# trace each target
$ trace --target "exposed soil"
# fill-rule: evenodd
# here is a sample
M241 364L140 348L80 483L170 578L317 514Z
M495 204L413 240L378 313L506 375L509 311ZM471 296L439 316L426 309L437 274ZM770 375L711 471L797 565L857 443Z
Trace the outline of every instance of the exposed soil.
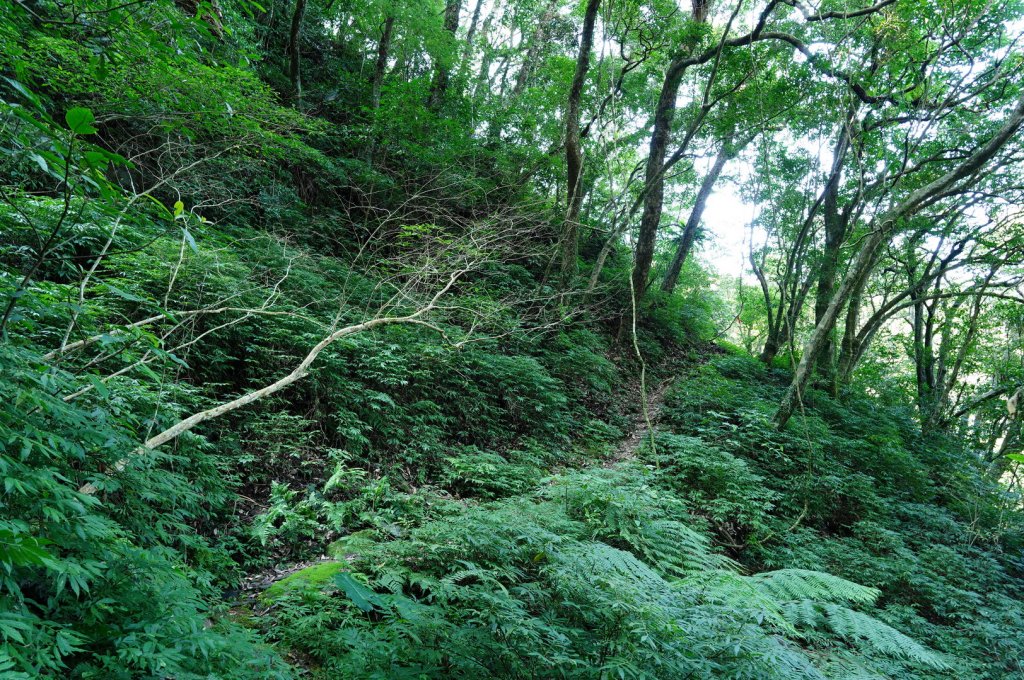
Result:
M647 395L647 415L642 406L642 397L639 384L636 388L635 400L638 405L638 412L633 418L629 432L619 443L614 452L604 464L606 468L622 462L634 458L638 449L650 436L650 431L648 425L648 417L651 427L656 427L667 391L675 381L676 377L672 376L657 384Z

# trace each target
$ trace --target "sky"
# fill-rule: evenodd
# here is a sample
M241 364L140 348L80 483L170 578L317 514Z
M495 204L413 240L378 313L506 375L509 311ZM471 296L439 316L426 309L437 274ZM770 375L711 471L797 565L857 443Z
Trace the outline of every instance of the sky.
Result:
M746 269L745 264L750 245L749 224L756 215L754 206L743 201L733 183L722 182L708 199L703 221L707 236L699 252L701 259L709 263L724 277L734 277L745 274Z

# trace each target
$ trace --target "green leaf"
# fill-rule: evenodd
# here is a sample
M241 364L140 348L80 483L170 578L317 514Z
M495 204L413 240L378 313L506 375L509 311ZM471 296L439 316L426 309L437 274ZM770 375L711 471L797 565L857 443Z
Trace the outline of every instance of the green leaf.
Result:
M42 547L50 542L40 538L16 535L9 531L0 530L0 562L16 566L47 566L54 556Z
M76 134L83 135L94 134L98 130L92 125L95 121L93 113L88 109L81 107L73 107L66 112L65 119L70 130Z
M193 252L198 253L199 251L197 244L193 237L187 228L183 228L183 236L190 248Z
M91 150L93 151L87 151L84 155L86 165L91 168L103 168L108 162L107 154L101 151Z
M380 599L376 593L352 577L350 573L346 572L340 572L334 578L334 582L355 605L364 612L372 612L380 603Z
M123 299L134 302L144 303L146 300L125 291L109 283L102 284L111 292Z
M43 172L48 172L49 168L46 159L37 153L30 153L29 155L31 159L37 163Z
M105 384L96 375L88 375L87 377L89 381L97 391L101 397L105 399L109 396L109 390Z
M33 104L35 108L42 110L43 106L39 98L21 83L10 78L4 77L4 80L8 82L9 85L26 98L29 102Z

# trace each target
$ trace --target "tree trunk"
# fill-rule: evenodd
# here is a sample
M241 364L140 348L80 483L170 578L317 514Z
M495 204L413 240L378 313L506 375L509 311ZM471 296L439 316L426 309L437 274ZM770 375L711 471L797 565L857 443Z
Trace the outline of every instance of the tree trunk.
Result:
M660 289L666 293L674 292L682 267L694 243L706 206L707 201L726 163L733 153L729 148L730 139L726 139L711 168L705 177L698 192L694 206L690 214L683 231L678 240L676 252L666 274Z
M934 367L934 335L931 329L933 313L927 302L920 298L914 300L912 325L913 333L913 348L917 399L919 412L923 413L928 411L935 380Z
M548 32L557 12L557 0L550 0L541 16L536 29L530 39L528 48L522 65L517 75L511 96L515 98L522 94L526 87L533 68L539 58L540 53L546 42Z
M857 330L860 323L861 306L868 279L868 275L859 280L850 292L846 310L843 339L840 344L840 354L843 354L843 343L848 338L853 339L857 337ZM843 362L840 358L835 365L830 356L824 376L829 379L829 392L838 396L840 383L839 378L840 371L838 365ZM832 351L832 333L827 336L822 351ZM851 346L847 349L852 352L857 348ZM870 263L870 269L874 268L875 262ZM848 368L852 372L853 364L850 364ZM851 353L851 357L860 355ZM820 356L818 365L821 366Z
M634 302L638 302L645 292L654 255L658 230L663 209L664 193L665 156L676 108L676 101L682 78L690 63L688 59L696 45L692 43L684 46L671 62L666 72L654 115L654 120L645 175L643 211L635 249L632 279ZM696 23L703 23L706 19L709 7L709 0L693 0L691 19Z
M476 74L472 94L473 98L476 99L481 89L489 86L489 80L490 68L493 62L495 54L495 50L490 47L489 40L490 28L493 18L493 14L487 16L482 27L481 32L484 45L481 59L480 72ZM471 54L467 55L466 59L467 69Z
M664 200L664 176L663 169L672 121L675 113L678 90L685 70L681 65L682 57L677 57L670 66L666 74L655 110L653 128L646 166L643 210L635 250L632 282L635 299L638 303L648 286L648 278L653 260Z
M815 298L815 324L819 323L824 317L829 304L834 294L840 256L840 249L846 237L847 223L840 211L838 205L839 189L846 157L850 144L849 127L852 123L852 112L844 122L833 155L833 164L825 189L822 203L825 240L819 267L818 283ZM818 373L830 378L834 376L834 361L831 334L825 340L818 363Z
M499 142L501 133L508 121L512 105L526 89L534 65L539 59L541 51L547 40L548 30L557 13L557 0L549 0L532 34L523 40L517 48L503 58L505 66L497 96L498 101L509 100L492 117L488 125L487 140L486 144L493 147ZM512 63L511 54L521 52L525 44L526 52L510 94L506 99L506 88L510 68ZM492 96L495 88L491 85Z
M782 344L780 339L781 333L777 330L774 332L769 332L767 336L761 352L758 356L759 360L767 365L771 365L781 348Z
M561 245L561 267L562 285L566 286L577 273L579 218L583 195L582 188L583 165L580 136L580 107L583 88L589 68L596 19L601 0L588 0L585 13L575 71L567 103L565 145L567 176L567 209Z
M377 57L373 74L371 92L371 109L375 111L379 108L383 81L386 70L395 21L395 17L389 15L385 19L377 50Z
M484 0L477 0L468 26L464 44L462 47L458 72L458 79L461 84L466 81L468 69L474 53L474 43L478 27ZM484 33L486 34L489 24L490 15L484 25Z
M395 17L390 15L385 18L381 37L378 43L377 56L371 84L371 109L374 113L374 120L376 117L376 113L380 106L382 86L389 56L395 21ZM369 165L373 165L378 144L377 134L374 130L370 140L367 151L367 161ZM376 119L372 123L375 125Z
M935 392L932 399L930 412L922 414L922 427L927 430L945 426L945 414L949 409L950 395L957 382L979 328L978 324L985 292L999 267L993 267L980 286L973 302L961 343L952 365L947 361L951 347L950 319L946 320L942 336L941 357ZM958 308L961 300L953 306Z
M477 0L471 18L467 31L466 38L466 46L467 52L472 49L472 46L476 31L478 25L482 7L484 0Z
M923 319L926 302L922 297L928 286L938 282L940 278L954 267L955 260L963 251L968 242L965 238L953 245L949 255L938 261L939 251L937 247L920 278L916 274L917 264L908 264L908 284L906 289L891 298L877 309L860 328L856 328L856 318L852 324L849 312L846 326L840 348L837 370L834 383L834 391L838 392L839 387L850 383L853 371L863 356L876 333L899 312L906 309L911 309L917 318ZM923 380L923 376L917 375L917 381ZM932 295L939 293L936 287ZM935 267L937 261L939 266Z
M834 327L842 306L851 296L852 291L866 280L874 264L876 252L886 239L894 217L883 221L881 226L874 231L865 239L859 252L842 284L830 303L807 343L789 388L775 415L775 424L781 429L791 417L794 408L802 398L817 359Z
M446 57L437 59L434 81L431 88L428 103L428 108L437 109L440 105L448 89L450 76L450 65ZM448 0L445 5L444 22L444 28L452 37L457 32L461 7L461 0ZM479 3L477 9L479 10Z
M752 269L759 283L765 304L768 328L765 343L759 358L764 364L770 364L777 354L781 346L779 341L782 312L781 306L778 314L774 313L769 285L764 272L764 261L759 265L752 249L749 254L749 260Z
M293 98L297 102L301 102L302 94L300 37L302 23L306 7L307 0L296 0L290 28L288 45L289 67L289 77L291 82Z

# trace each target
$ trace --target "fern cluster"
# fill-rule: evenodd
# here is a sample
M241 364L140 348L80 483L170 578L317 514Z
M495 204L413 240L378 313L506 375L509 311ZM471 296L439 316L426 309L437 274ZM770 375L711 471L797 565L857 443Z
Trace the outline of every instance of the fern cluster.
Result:
M655 488L653 472L635 464L611 468L552 477L534 496L451 510L451 514L414 528L408 537L378 542L353 559L340 563L331 587L302 582L274 596L274 619L267 631L290 646L299 646L329 677L369 677L423 673L443 677L595 677L823 677L821 650L810 656L799 647L811 640L803 631L827 624L839 640L914 664L944 667L938 656L917 644L893 644L905 636L873 617L848 607L873 604L879 592L825 573L793 569L745 576L734 562L715 551L698 521L687 515L680 500ZM321 622L315 636L309 629L312 619Z

